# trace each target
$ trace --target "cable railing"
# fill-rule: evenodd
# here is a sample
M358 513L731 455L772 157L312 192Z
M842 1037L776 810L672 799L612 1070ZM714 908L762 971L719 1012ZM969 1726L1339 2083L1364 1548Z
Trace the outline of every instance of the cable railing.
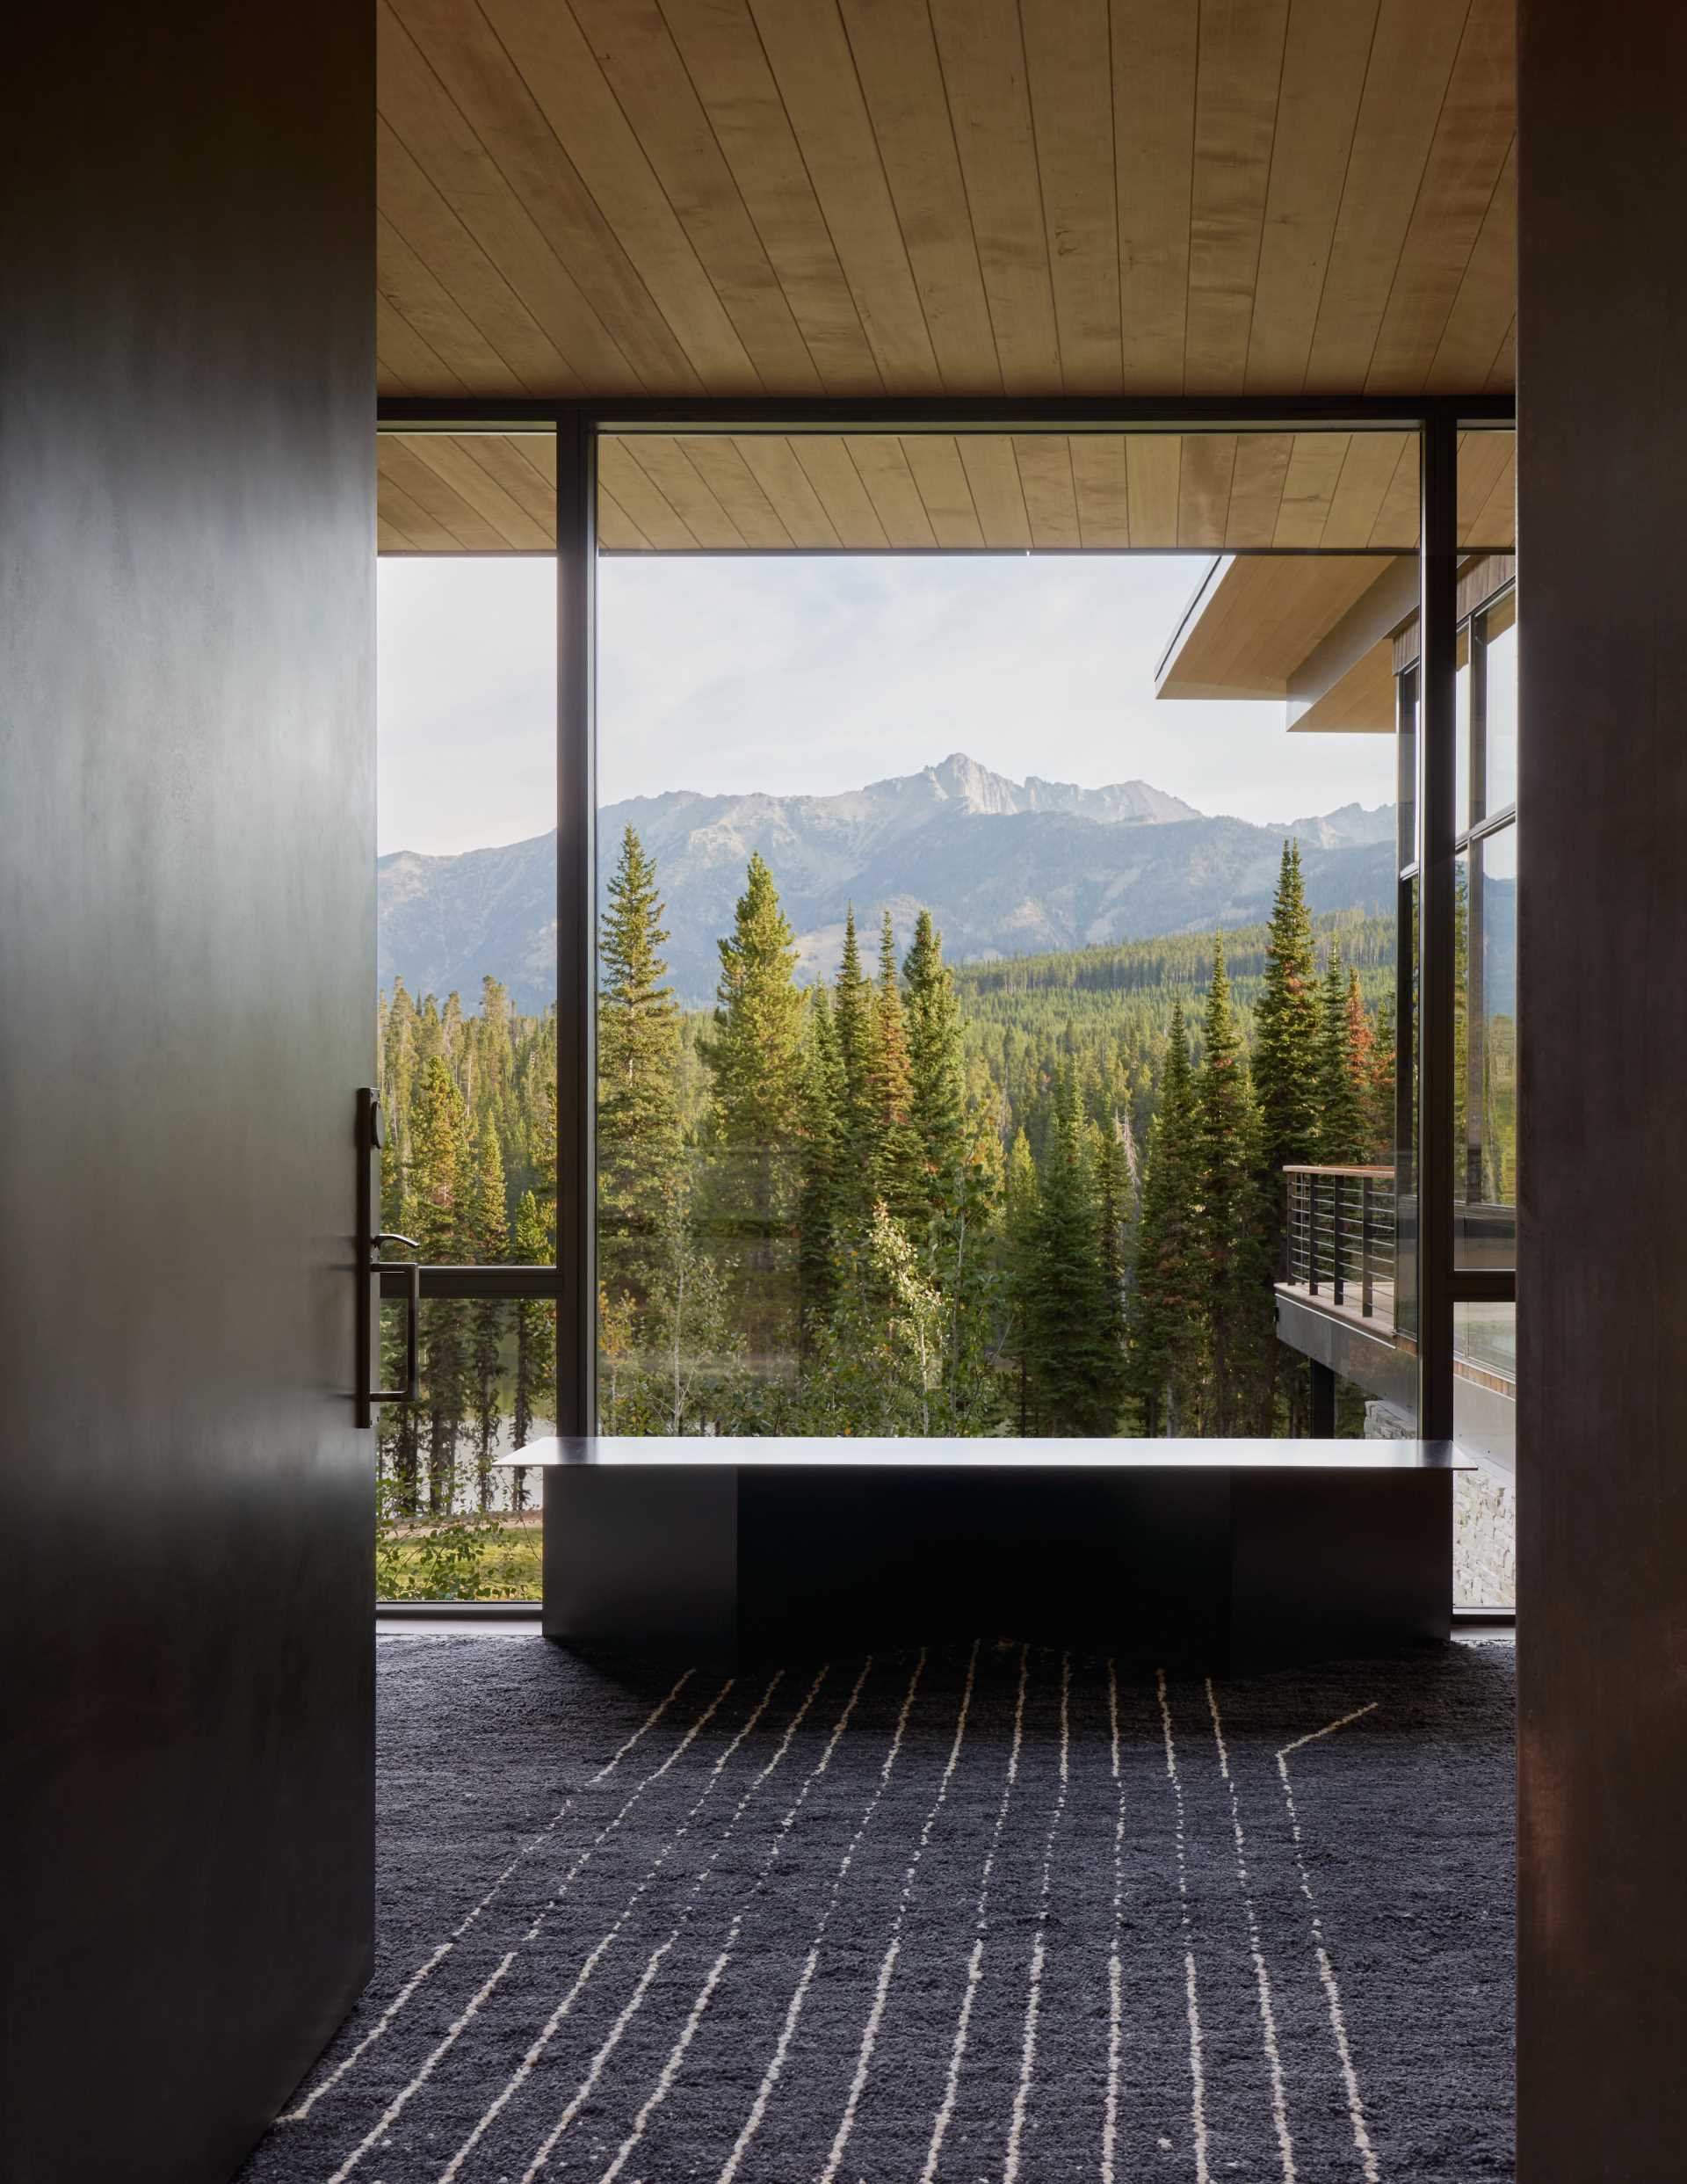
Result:
M1287 1273L1289 1284L1339 1310L1394 1324L1396 1257L1395 1176L1393 1167L1357 1165L1295 1165L1285 1169L1287 1194Z

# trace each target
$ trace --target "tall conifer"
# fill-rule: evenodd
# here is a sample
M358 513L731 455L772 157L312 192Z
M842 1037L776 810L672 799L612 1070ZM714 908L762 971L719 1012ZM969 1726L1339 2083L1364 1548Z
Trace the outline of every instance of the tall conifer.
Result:
M793 980L797 952L768 867L757 853L749 860L745 892L737 902L733 933L719 942L721 968L712 1034L704 1049L713 1079L710 1136L716 1158L714 1217L720 1230L738 1242L746 1325L753 1353L766 1356L787 1346L790 1303L778 1281L778 1244L794 1212L793 1156L796 1150L803 1070L804 997Z
M1180 998L1174 1001L1156 1114L1150 1124L1140 1217L1136 1234L1128 1327L1131 1382L1142 1402L1147 1433L1196 1431L1201 1357L1205 1344L1206 1284L1198 1233L1200 1183L1196 1140L1195 1094L1186 1027Z
M647 1288L653 1255L677 1186L682 1146L678 1107L679 1013L659 950L670 936L662 928L655 867L629 825L609 886L599 948L597 1165L601 1272L607 1285L641 1298Z
M1283 1170L1312 1160L1318 1142L1321 1005L1311 924L1304 893L1298 841L1285 841L1266 947L1266 963L1262 991L1255 1005L1251 1076L1259 1121L1259 1173L1263 1240L1270 1264L1279 1278L1286 1270L1286 1200Z
M1098 1201L1092 1165L1087 1158L1075 1072L1068 1067L1058 1080L1049 1151L1042 1173L1034 1241L1034 1278L1026 1301L1027 1346L1040 1426L1058 1435L1107 1435L1116 1431L1123 1390L1123 1357L1119 1346L1115 1318L1106 1292Z
M911 1114L920 1141L924 1209L932 1214L952 1207L959 1188L968 1136L962 1073L959 1006L952 974L943 961L941 938L928 910L920 910L912 944L903 968L908 988L907 1014Z
M1203 1026L1203 1053L1196 1086L1196 1146L1200 1186L1197 1234L1205 1279L1210 1377L1206 1430L1210 1435L1227 1436L1264 1430L1263 1413L1269 1389L1269 1348L1272 1315L1270 1266L1264 1253L1258 1201L1257 1120L1242 1042L1233 1013L1222 939L1216 937Z
M1317 1080L1320 1120L1315 1150L1320 1165L1338 1165L1357 1162L1364 1150L1365 1130L1352 1041L1353 1026L1349 1006L1348 985L1338 940L1332 934L1322 990Z

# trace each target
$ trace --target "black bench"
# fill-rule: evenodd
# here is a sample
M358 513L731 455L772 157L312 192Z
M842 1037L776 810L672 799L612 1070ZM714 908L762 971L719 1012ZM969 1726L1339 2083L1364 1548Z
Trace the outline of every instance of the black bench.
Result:
M1350 1654L1448 1636L1451 1620L1453 1476L1460 1461L1449 1445L1415 1442L603 1438L534 1441L503 1462L544 1469L544 1632L561 1642L675 1645L727 1658L816 1648L865 1649L985 1635L1076 1644L1129 1659L1224 1667Z

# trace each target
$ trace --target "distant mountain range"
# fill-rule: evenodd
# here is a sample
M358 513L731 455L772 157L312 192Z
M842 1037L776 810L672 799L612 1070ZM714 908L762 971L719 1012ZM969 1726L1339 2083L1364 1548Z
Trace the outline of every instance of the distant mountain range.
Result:
M830 976L836 969L847 907L852 901L869 949L887 906L904 947L919 908L931 910L952 961L963 961L1246 924L1269 911L1284 838L1299 838L1314 911L1393 906L1394 809L1349 805L1329 814L1266 827L1206 814L1140 780L1094 789L1037 779L1014 782L957 753L938 765L831 796L707 795L684 790L618 802L599 814L600 891L630 824L656 860L664 900L671 983L688 1006L711 999L718 971L717 937L728 932L750 853L758 850L771 867L799 945L800 976ZM555 996L555 831L519 842L441 858L399 851L379 860L379 966L383 986L399 974L415 993L459 991L471 1006L488 971L507 983L518 1007L537 1010Z

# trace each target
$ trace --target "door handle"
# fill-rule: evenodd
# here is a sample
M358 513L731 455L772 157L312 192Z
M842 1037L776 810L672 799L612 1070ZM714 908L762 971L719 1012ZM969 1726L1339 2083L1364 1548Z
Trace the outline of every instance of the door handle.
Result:
M353 1266L357 1284L355 1404L358 1426L372 1426L376 1404L418 1404L420 1398L419 1343L422 1272L416 1260L384 1262L379 1256L383 1244L402 1244L416 1252L420 1247L411 1239L398 1233L380 1231L380 1150L385 1131L378 1089L366 1086L358 1092L356 1128L357 1191ZM379 1375L379 1292L380 1273L387 1265L402 1268L408 1274L405 1386L398 1389L381 1389L374 1385Z
M409 1276L406 1296L406 1386L400 1390L373 1390L368 1400L373 1404L402 1404L415 1405L420 1402L419 1371L419 1329L421 1298L421 1266L416 1259L402 1262L385 1261L379 1256L381 1247L389 1244L403 1244L413 1252L421 1249L417 1242L397 1232L377 1232L371 1239L376 1255L370 1260L369 1272L377 1275L389 1266L402 1266Z

